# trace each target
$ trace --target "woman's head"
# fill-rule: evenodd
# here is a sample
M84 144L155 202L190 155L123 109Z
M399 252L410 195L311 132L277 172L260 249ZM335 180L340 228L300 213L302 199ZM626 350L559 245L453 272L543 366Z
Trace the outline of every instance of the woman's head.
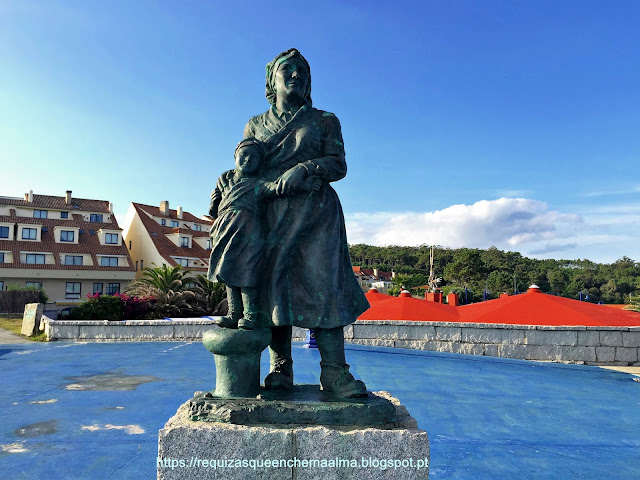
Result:
M240 141L235 150L235 160L236 170L239 174L251 176L258 171L265 153L264 148L261 142L254 138L247 138Z
M290 49L276 56L273 61L269 62L266 67L266 85L265 90L266 96L270 104L275 105L278 95L292 95L299 96L303 103L311 103L311 77L309 64L297 49Z

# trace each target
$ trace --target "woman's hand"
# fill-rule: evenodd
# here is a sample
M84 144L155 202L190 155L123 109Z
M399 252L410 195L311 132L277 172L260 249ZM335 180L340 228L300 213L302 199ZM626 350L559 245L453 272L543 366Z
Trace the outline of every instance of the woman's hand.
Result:
M304 182L306 174L306 169L300 165L296 165L284 173L277 181L276 193L279 195L289 195L300 189Z

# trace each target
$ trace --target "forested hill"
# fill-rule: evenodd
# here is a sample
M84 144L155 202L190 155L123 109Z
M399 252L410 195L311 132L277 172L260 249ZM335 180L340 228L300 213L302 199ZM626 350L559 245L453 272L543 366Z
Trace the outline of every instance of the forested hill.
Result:
M581 299L596 303L624 303L629 301L629 295L637 295L640 288L640 264L625 256L611 264L601 264L586 260L539 260L527 258L516 252L506 252L493 247L486 250L465 248L455 249L436 247L434 253L434 270L436 277L443 277L441 285L445 294L451 291L463 292L466 285L469 302L482 300L487 290L487 298L496 298L502 292L514 293L514 278L517 291L526 291L529 285L536 284L545 292L575 299ZM400 274L394 283L410 288L427 284L429 272L429 246L411 247L392 246L380 247L359 244L350 246L352 265L370 268L377 268L381 271L394 271Z

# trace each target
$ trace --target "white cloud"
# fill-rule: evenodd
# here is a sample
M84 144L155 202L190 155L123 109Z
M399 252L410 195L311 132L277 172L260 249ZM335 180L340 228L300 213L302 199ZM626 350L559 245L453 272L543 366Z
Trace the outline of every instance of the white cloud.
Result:
M638 203L615 204L592 206L572 207L570 214L550 209L545 202L524 198L500 198L496 200L482 200L470 205L454 205L442 210L427 212L386 212L345 214L349 242L376 245L441 245L447 247L487 248L492 245L504 250L518 251L526 256L538 258L564 258L568 259L587 258L595 261L609 263L626 256L640 261L640 211Z
M495 200L482 200L470 205L454 205L445 209L431 212L408 212L400 213L390 212L371 214L356 214L346 215L347 230L350 243L367 243L377 245L408 245L435 244L456 248L461 246L484 248L494 245L500 248L513 250L531 244L559 239L567 235L567 231L576 231L583 227L583 221L578 215L561 213L549 209L546 203L524 198L503 198Z

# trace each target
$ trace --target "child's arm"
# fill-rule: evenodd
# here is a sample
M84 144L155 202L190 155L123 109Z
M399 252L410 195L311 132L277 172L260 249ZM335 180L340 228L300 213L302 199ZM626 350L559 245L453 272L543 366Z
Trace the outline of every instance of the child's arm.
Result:
M216 186L211 193L210 205L209 210L209 215L214 219L216 219L218 215L218 208L221 202L223 196L222 192L225 191L229 181L229 177L233 175L233 171L229 171L222 174L217 181Z
M216 219L218 215L218 208L221 201L222 196L220 191L217 186L211 193L210 205L209 210L209 214L211 218Z

